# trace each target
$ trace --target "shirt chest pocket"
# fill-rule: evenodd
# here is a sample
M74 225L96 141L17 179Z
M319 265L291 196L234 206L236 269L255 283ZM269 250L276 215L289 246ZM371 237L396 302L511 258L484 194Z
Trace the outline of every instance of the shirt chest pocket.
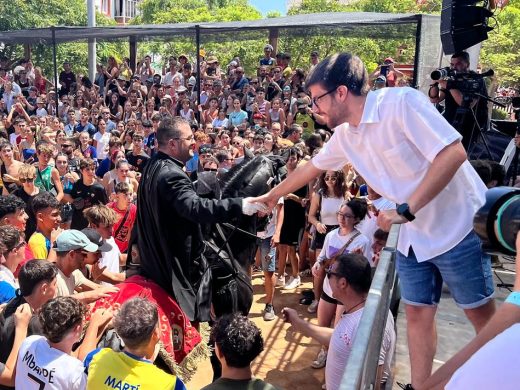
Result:
M385 160L385 166L391 177L410 179L416 176L424 169L425 160L420 158L416 150L407 142L403 141L390 149L383 151L383 155Z

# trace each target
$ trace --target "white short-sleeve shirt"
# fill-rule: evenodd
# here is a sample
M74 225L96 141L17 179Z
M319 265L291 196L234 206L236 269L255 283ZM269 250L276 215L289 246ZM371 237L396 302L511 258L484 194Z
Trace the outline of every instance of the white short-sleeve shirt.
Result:
M386 88L368 93L360 125L356 127L345 123L337 127L331 139L311 161L320 170L338 170L349 162L374 190L386 199L399 204L407 202L424 178L434 159L441 150L461 138L460 134L446 121L429 101L425 95L411 88ZM455 247L473 229L473 215L485 202L486 187L468 161L465 161L445 188L430 202L416 213L416 220L402 225L397 249L406 256L412 244L418 261L426 261Z

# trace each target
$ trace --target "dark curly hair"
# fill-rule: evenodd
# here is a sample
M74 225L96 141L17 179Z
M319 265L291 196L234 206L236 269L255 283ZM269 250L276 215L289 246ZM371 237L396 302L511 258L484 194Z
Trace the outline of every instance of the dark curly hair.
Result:
M260 329L250 320L241 314L237 313L236 314L223 316L214 325L211 332L211 340L218 345L221 352L224 356L228 366L238 368L242 368L249 367L250 363L263 351L263 340Z
M318 183L318 191L321 191L322 197L327 197L344 198L346 193L347 189L344 172L341 170L337 171L334 171L334 175L336 179L333 190L333 194L329 194L327 185L325 181L325 176L327 176L327 170L320 175Z
M74 298L69 296L66 297L60 296L47 301L42 307L38 317L41 325L43 334L50 342L55 343L62 341L69 331L78 325L80 326L87 311L86 305Z
M17 211L24 210L26 206L24 201L14 195L9 195L5 196L0 196L0 218L4 218L6 216L11 214L15 214Z
M134 298L127 301L122 305L120 310L114 320L114 327L117 333L123 340L128 347L133 348L141 346L149 341L158 323L158 311L156 305L144 298Z

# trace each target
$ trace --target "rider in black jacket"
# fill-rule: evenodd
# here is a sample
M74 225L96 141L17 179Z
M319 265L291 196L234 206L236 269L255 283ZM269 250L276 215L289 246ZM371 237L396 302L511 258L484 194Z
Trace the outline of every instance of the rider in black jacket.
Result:
M200 224L226 222L244 213L250 215L259 210L246 199L234 198L219 200L202 198L198 196L191 181L183 169L184 163L190 159L195 141L189 123L180 117L164 119L157 130L158 152L148 163L142 174L138 195L136 229L137 244L139 249L140 273L144 276L153 280L174 297L190 320L209 321L208 284L200 279L205 275L205 264L200 256L203 249Z

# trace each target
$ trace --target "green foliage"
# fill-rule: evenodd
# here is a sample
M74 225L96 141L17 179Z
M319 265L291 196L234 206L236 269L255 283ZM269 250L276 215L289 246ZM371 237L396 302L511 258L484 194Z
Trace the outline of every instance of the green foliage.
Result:
M193 23L202 22L220 22L261 19L262 15L258 10L250 5L247 0L208 1L202 0L145 0L140 4L141 15L133 20L133 24L149 24L189 22ZM235 40L235 35L212 37L205 42L200 43L207 55L218 55L219 61L224 65L230 62L235 56L239 56L243 62L247 72L252 72L262 53L262 47L266 40L261 38L262 34L253 34L252 39L240 40ZM150 53L158 54L162 59L163 64L170 54L188 54L192 59L196 58L194 38L176 38L175 40L157 41L138 45L138 57L141 58Z
M85 26L87 22L87 10L85 0L10 0L8 1L0 1L0 31L5 31L32 28L41 28L53 26ZM87 73L87 58L88 54L87 43L75 43L57 44L57 58L59 68L64 60L69 60L77 73ZM32 50L32 56L34 64L43 68L44 73L47 77L52 78L53 72L52 49L50 45L33 45ZM98 61L105 61L111 55L117 57L128 56L128 45L119 43L103 42L97 42ZM19 45L8 45L0 48L0 53L13 61L23 57L23 47ZM99 13L95 16L97 25L114 25L116 22Z
M503 109L493 108L492 111L492 118L490 119L504 120L508 118L509 114Z
M493 31L489 33L489 39L483 43L480 61L481 65L484 69L492 68L501 85L513 86L520 87L520 0L511 0L505 8L496 12L496 18L498 25Z

